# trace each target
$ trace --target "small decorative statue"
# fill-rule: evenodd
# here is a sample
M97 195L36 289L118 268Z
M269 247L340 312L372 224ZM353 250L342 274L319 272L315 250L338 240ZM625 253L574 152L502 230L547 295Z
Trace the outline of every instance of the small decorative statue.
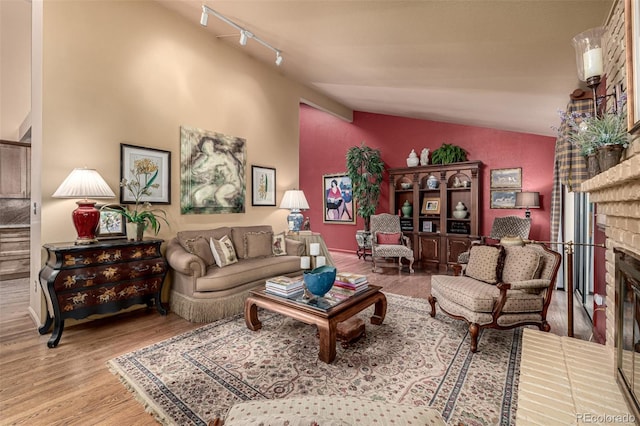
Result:
M423 167L424 166L429 164L429 149L427 148L423 148L421 152L420 159L420 163Z
M302 229L305 230L310 230L310 218L308 217L306 217L303 224Z
M418 165L419 161L419 159L413 148L408 158L406 160L408 168L409 167L414 167Z

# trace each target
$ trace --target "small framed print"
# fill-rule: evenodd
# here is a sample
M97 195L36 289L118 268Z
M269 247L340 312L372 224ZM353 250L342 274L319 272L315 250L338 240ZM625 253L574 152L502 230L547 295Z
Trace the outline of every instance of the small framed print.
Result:
M522 168L511 168L507 169L491 169L491 178L490 187L491 189L502 188L515 188L520 189L522 186Z
M440 199L438 198L424 198L423 201L421 212L423 214L439 214L440 212Z
M490 208L495 209L514 209L516 200L516 193L521 191L497 190L491 190L491 203Z
M429 221L424 221L422 224L422 232L433 232L433 222Z
M97 229L96 230L96 238L99 240L125 238L126 236L126 217L116 210L124 210L123 207L115 205L109 205L110 210L99 210L103 205L96 205L96 207L100 212L100 217Z
M252 206L276 206L276 169L272 168L252 165Z

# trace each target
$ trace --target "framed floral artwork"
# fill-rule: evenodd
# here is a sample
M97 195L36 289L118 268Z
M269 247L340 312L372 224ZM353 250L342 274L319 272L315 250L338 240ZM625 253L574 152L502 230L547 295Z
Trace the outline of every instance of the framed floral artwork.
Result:
M141 196L140 202L148 202L152 204L171 204L171 183L171 152L162 150L126 144L121 144L121 183L126 179L129 183L138 180L134 185L145 186L152 178L154 183L149 189L150 194ZM120 204L134 204L137 202L132 194L121 186L120 197Z
M272 168L252 165L252 206L276 206L276 169Z

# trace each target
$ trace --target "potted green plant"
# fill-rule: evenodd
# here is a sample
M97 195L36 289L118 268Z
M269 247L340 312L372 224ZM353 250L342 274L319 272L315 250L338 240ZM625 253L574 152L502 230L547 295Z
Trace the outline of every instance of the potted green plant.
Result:
M587 158L588 168L591 175L595 167L594 162L597 155L598 172L606 170L619 163L623 150L628 146L629 138L626 116L623 111L622 106L626 100L626 96L622 95L613 111L604 112L595 116L589 113L570 112L572 113L561 112L561 120L567 124L570 130L569 141L580 150L581 154Z
M370 216L374 214L377 206L381 190L381 184L383 180L384 164L382 160L380 151L367 146L363 143L359 146L352 147L347 151L346 160L347 174L351 180L353 196L357 204L357 214L364 219L364 225L365 233L369 231Z
M166 216L166 212L160 209L153 209L150 203L146 201L142 201L142 197L152 195L152 189L160 187L158 183L154 183L158 175L158 165L146 158L134 161L131 171L131 180L124 178L120 183L120 187L127 190L133 197L135 201L133 207L130 206L126 209L116 208L112 205L106 205L101 208L122 214L127 219L127 239L135 239L129 234L134 232L136 240L141 240L145 229L150 227L156 236L161 228L161 221L169 225Z
M467 155L466 151L462 148L456 145L443 143L441 147L438 148L432 152L432 164L447 164L467 161Z

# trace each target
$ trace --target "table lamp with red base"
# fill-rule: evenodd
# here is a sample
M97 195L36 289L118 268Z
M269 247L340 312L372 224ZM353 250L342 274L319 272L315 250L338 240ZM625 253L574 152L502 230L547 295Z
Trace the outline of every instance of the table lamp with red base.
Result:
M106 199L115 198L115 195L108 185L96 170L85 168L76 168L71 172L54 193L51 197L58 198L82 198L77 202L78 206L72 213L72 219L77 232L76 244L89 244L97 241L95 235L96 230L99 223L100 215L100 211L95 208L96 202L88 199Z

